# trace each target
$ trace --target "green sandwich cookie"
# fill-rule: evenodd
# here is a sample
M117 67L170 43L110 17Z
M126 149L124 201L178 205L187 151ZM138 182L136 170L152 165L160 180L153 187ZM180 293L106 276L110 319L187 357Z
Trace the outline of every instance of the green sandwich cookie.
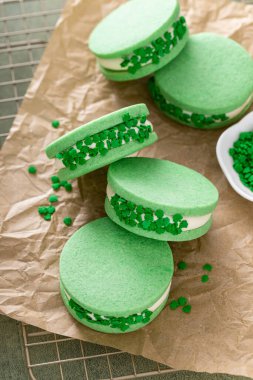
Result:
M161 311L164 307L168 298L173 272L173 260L171 250L167 243L147 239L128 232L115 224L108 218L101 218L86 225L78 230L65 245L60 258L60 284L62 298L70 314L79 322L95 330L106 333L120 333L131 332L143 327L152 321Z
M206 178L193 170L181 165L168 161L156 159L135 157L137 158L125 158L109 166L108 177L107 195L105 203L105 209L108 216L116 223L135 234L159 240L172 241L185 241L195 239L203 235L210 229L212 221L212 215L218 200L218 192L215 186Z
M145 104L137 104L119 110L88 123L68 133L49 145L46 149L46 153L49 158L55 158L57 163L57 167L60 168L58 174L61 181L75 178L107 165L124 157L132 154L153 143L157 140L157 136L153 129L151 122L147 120L149 112Z
M177 0L131 0L123 4L111 13L98 24L91 34L89 42L89 47L96 57L101 71L107 79L118 81L126 81L141 78L150 74L163 67L178 55L184 47L188 39L188 30L185 19L180 13L179 5Z
M173 62L157 72L149 82L149 89L152 97L160 109L169 117L183 124L193 127L203 129L212 129L226 126L241 118L253 102L253 60L244 48L232 40L215 34L207 33L201 33L190 37L188 42L185 48L182 52Z

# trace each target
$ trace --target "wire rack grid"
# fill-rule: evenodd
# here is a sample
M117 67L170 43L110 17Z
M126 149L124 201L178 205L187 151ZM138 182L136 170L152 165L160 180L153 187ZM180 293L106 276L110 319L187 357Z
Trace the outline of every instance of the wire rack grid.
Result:
M165 379L164 375L171 374L175 371L168 367L150 360L108 347L77 340L61 336L44 331L32 326L22 324L25 352L29 372L31 379L35 379L74 380L96 380L100 379L107 380L140 379L150 379L150 377L158 379Z
M10 128L28 86L33 76L34 70L38 63L46 45L50 34L53 29L61 9L65 0L55 0L51 1L47 0L0 0L0 143L2 144L8 134Z
M38 63L61 10L65 0L0 0L0 146L5 140ZM107 347L80 341L49 333L34 326L22 324L23 342L26 361L31 379L42 380L48 379L61 380L75 380L84 379L88 380L107 379L120 379L149 378L153 376L164 379L164 375L171 373L172 369L152 361Z

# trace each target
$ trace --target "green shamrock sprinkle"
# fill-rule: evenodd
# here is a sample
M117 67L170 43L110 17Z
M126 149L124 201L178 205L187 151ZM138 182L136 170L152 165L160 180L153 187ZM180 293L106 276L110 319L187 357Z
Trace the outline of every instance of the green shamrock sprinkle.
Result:
M65 217L63 220L64 224L67 226L71 226L72 224L72 218L70 217Z
M233 160L233 168L237 173L243 185L253 191L253 130L248 132L241 132L238 139L234 142L233 147L229 149L229 153Z
M67 182L67 183L64 184L64 187L67 192L71 192L72 190L72 184Z
M48 214L44 215L44 220L49 221L51 220L51 214Z
M28 167L28 172L31 174L36 174L37 170L37 168L33 165L32 165Z
M170 309L173 310L177 309L179 305L178 302L179 301L173 300L172 300L169 305Z
M207 264L203 265L202 269L207 271L211 272L213 268L211 264L205 263Z
M158 209L157 211L156 209L155 215L159 218L163 218L164 214L163 210Z
M180 261L177 265L178 269L181 270L185 270L187 267L187 263L183 261Z
M171 218L174 220L170 220L168 217L164 217L164 212L161 210L153 210L150 208L145 208L141 205L137 205L132 202L130 202L116 194L111 197L110 202L120 220L125 222L125 224L135 227L136 225L146 231L153 231L159 234L164 234L162 233L168 232L173 235L177 235L182 233L182 228L183 216L180 214L176 214ZM158 218L155 221L155 217Z
M53 120L51 123L52 127L56 129L60 126L60 122L57 120Z
M209 278L209 276L208 275L204 275L201 277L201 281L204 283L208 282Z
M118 124L118 125L90 136L86 136L84 139L77 141L75 145L65 149L57 154L56 158L62 161L63 165L71 170L76 170L78 166L85 165L88 160L98 155L106 156L111 149L115 149L132 140L135 140L142 144L145 139L149 138L150 133L152 133L152 126L144 124L146 121L146 115L139 115L136 117L130 117L128 112L121 117L123 122ZM66 191L72 191L67 189L71 187L67 184ZM52 183L59 183L59 179L58 181Z
M55 207L51 205L52 206L48 206L47 210L49 214L53 214L55 211Z
M57 191L61 186L60 183L53 183L52 186L53 189Z
M49 199L48 199L50 203L53 203L58 202L58 196L54 194L53 194L51 195L50 195Z
M183 306L182 311L185 313L190 313L191 311L191 307L192 309L191 305L188 304L188 305Z
M214 126L219 123L229 119L225 114L208 116L200 114L193 113L190 115L186 113L180 108L168 102L160 92L159 88L156 86L155 79L151 78L148 83L148 87L152 98L161 110L170 116L179 120L188 125L198 128L204 129L209 127L213 125Z
M45 206L39 206L38 208L38 212L40 215L44 215L47 214L47 207Z
M52 176L51 178L51 182L54 183L59 183L60 181L58 177L56 176Z
M181 306L185 306L186 305L188 301L187 302L187 298L183 297L179 297L178 300L178 304Z

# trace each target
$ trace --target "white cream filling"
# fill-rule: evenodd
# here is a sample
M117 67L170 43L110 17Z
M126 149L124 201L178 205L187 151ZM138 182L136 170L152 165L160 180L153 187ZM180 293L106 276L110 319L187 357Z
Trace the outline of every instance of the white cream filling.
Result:
M253 94L252 93L249 97L241 106L234 110L225 114L229 119L231 119L239 115L244 109L248 105L252 102L253 98ZM191 117L194 112L187 111L182 109L182 111L184 114L188 114ZM205 114L204 116L207 118L212 116L213 115L209 115ZM168 102L165 100L167 104L174 104L169 102Z
M206 224L209 220L212 214L213 213L211 213L201 216L183 216L183 219L187 221L188 223L188 227L183 229L183 232L199 228ZM107 185L107 191L106 189L107 196L109 200L110 201L112 197L113 195L114 197L115 193L110 186L111 185ZM167 214L165 211L164 216L164 217L168 217L171 221L173 216L174 215ZM153 220L157 220L158 219L155 215ZM144 217L143 215L143 219L144 221Z
M141 125L150 126L152 131L151 134L153 131L153 127L152 123L148 120L146 120L145 123L141 123L139 120L136 127L131 127L132 130L133 128L136 132L137 134L138 130L138 127ZM58 170L65 168L65 167L62 162L62 160L56 159L55 160L55 169ZM127 143L123 140L121 145L128 144L133 141L134 141L132 137L130 136L129 135L130 139ZM97 144L93 143L89 145L85 144L90 148L95 148ZM87 161L92 158L89 154L86 154L85 160ZM78 150L76 144L72 145L71 148L73 148L76 150ZM118 130L116 134L116 140L118 137ZM105 146L107 149L106 139L105 141ZM118 149L116 148L111 148L114 149Z
M171 281L169 285L163 294L152 306L147 309L148 310L152 312L155 312L162 304L167 298L168 297L171 285ZM67 292L65 288L63 288L67 299L68 299L68 302L71 298L70 296ZM91 312L87 315L89 315L91 319L96 320L96 319L93 313ZM107 319L105 316L101 315L99 316L103 319ZM135 313L140 315L144 311L139 312L141 313ZM129 315L125 316L121 316L127 318Z
M231 119L237 116L243 111L246 106L250 104L253 99L253 94L251 94L247 100L242 104L243 105L233 111L230 112L225 115Z
M98 64L107 69L113 70L116 71L127 71L127 67L122 67L120 64L122 63L123 59L122 57L118 58L110 59L106 59L97 57L97 60ZM171 33L172 38L174 38L174 29L175 28L171 27L167 30L170 34ZM152 63L151 60L149 61L141 64L142 67L148 65ZM172 44L170 47L170 52L174 47ZM148 45L145 47L149 46L152 47L152 45ZM168 55L170 53L169 51Z

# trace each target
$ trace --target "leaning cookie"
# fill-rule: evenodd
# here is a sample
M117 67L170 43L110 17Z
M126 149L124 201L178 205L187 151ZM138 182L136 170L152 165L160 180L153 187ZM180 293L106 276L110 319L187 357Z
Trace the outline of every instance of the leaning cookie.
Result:
M101 71L107 79L118 81L125 81L137 79L148 75L163 67L180 53L188 39L188 31L184 17L180 15L180 8L177 0L131 0L123 4L111 13L99 23L92 33L89 40L89 47L96 57Z
M212 221L212 215L218 200L218 192L215 186L206 178L197 172L184 166L168 161L149 158L125 158L109 166L107 194L105 204L105 209L108 216L116 223L135 234L158 240L175 241L185 241L195 239L203 235L210 229Z
M169 65L157 72L149 82L149 88L153 99L160 109L169 117L181 123L197 128L206 129L222 127L235 122L243 116L252 103L253 99L253 60L245 49L233 40L215 34L207 33L201 33L190 37L188 42L185 48L179 56Z
M108 218L102 218L88 224L77 231L65 245L60 258L60 270L61 294L64 302L70 314L79 322L95 330L106 333L121 333L134 331L150 323L161 311L165 306L169 293L173 272L173 260L171 250L167 243L148 239L131 234L114 223Z
M68 133L49 145L46 149L47 158L55 158L59 169L58 175L61 180L66 180L73 179L102 167L140 150L145 147L150 145L157 140L157 136L153 129L151 122L147 118L149 112L145 104L138 104L124 108L95 120Z

